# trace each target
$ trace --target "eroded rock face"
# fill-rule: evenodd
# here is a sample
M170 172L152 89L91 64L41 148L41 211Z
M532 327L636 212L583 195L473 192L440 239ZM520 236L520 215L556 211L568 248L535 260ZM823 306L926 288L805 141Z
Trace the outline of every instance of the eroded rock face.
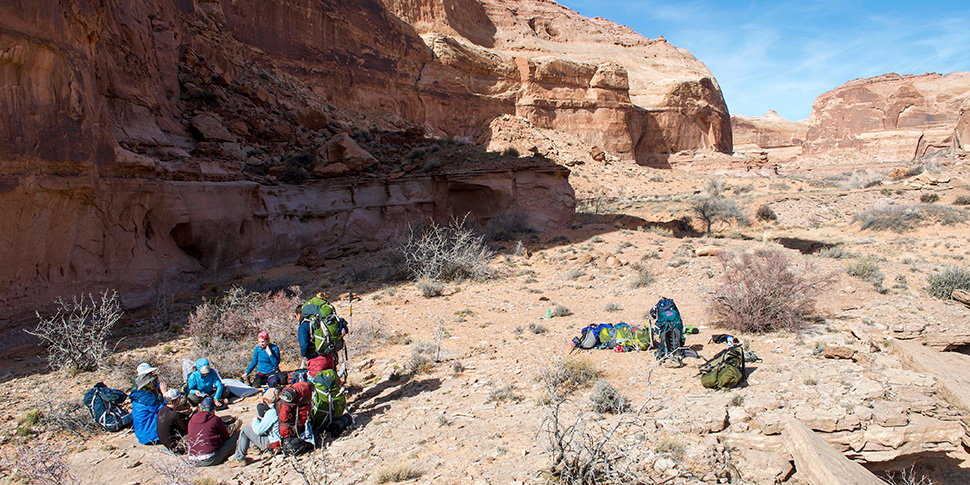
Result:
M496 113L521 115L539 127L571 132L618 157L647 165L667 167L667 155L684 150L710 150L728 152L732 150L729 114L716 81L704 65L687 53L667 43L662 37L648 40L626 27L601 19L588 19L553 2L511 2L500 0L384 0L389 9L413 25L434 53L436 62L425 65L418 85L424 95L438 103L425 102L424 122L452 136L475 136ZM459 123L448 117L452 110L438 108L469 102L478 104L481 121Z
M959 137L960 130L966 131L967 124L964 106L970 94L970 72L956 72L944 76L938 74L906 75L888 74L872 78L854 80L820 96L814 103L804 148L807 155L821 155L842 149L851 150L863 155L885 161L908 161L934 151L949 149L955 145L957 140L966 145L965 139Z
M785 119L770 109L765 115L754 117L732 115L731 120L735 153L766 153L770 161L782 161L798 155L805 140L808 129L808 121L791 121Z

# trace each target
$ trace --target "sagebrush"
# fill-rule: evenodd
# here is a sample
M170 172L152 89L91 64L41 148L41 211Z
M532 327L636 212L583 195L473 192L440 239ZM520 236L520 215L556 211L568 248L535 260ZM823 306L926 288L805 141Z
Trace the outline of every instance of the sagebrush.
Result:
M117 292L113 290L106 290L96 296L92 294L75 296L70 300L60 299L54 300L55 314L46 318L36 311L39 322L33 331L25 331L41 339L48 352L48 364L53 370L67 369L78 371L92 371L103 367L110 352L108 344L112 329L123 314Z
M721 285L714 290L709 310L713 319L734 330L759 333L784 329L799 330L805 326L815 313L815 300L825 286L834 280L834 274L816 274L810 264L800 272L794 267L786 254L779 250L760 249L753 252L734 253L726 252L719 255L718 259L723 268L723 280Z
M956 266L946 266L928 277L928 285L926 289L933 297L947 300L952 299L954 290L961 290L970 291L970 270Z
M932 204L919 204L917 205L895 205L876 207L869 209L854 216L852 222L860 222L862 230L891 230L895 232L903 232L925 224L936 223L944 225L951 225L967 221L967 214L965 210Z

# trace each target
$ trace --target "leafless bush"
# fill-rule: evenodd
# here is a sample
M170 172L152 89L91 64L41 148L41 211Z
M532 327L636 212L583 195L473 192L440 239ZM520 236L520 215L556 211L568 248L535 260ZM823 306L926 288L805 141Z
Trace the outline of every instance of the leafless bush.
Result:
M739 224L748 224L747 218L738 207L734 199L726 198L720 195L702 194L692 199L690 203L691 210L703 224L705 233L710 234L715 224L724 223L735 221Z
M271 340L279 346L283 355L297 353L299 348L292 315L295 307L302 301L300 288L296 286L270 294L251 292L239 287L233 287L216 301L204 300L190 315L188 321L189 331L199 352L232 353L238 349L248 358L252 353L245 351L255 345L255 337L258 332L264 330L270 333ZM223 367L237 359L227 355L223 362ZM220 368L221 372L225 373L225 368Z
M940 198L938 194L934 193L924 193L920 195L920 203L933 203L938 202Z
M35 330L26 332L41 339L48 351L48 364L54 370L67 369L78 371L93 371L103 366L109 353L108 342L113 327L123 314L116 291L106 290L97 296L91 294L75 296L69 301L60 298L54 301L56 308L54 316L44 317L36 312L39 322Z
M492 241L509 241L514 239L517 234L533 232L535 231L528 223L527 215L522 209L511 208L507 210L493 215L489 220L485 226L484 231Z
M29 446L15 446L13 453L5 452L2 458L2 465L13 472L14 476L26 478L29 483L43 485L57 485L78 483L77 479L70 474L69 467L63 449L56 448L45 442L33 443Z
M517 402L523 399L522 395L517 390L515 384L510 384L491 391L487 397L487 402Z
M853 222L860 222L862 229L883 230L891 230L895 232L903 232L927 223L937 223L945 225L950 225L967 221L966 211L950 207L928 204L918 204L920 205L885 206L872 208L853 216Z
M787 256L779 250L760 249L752 253L722 253L718 258L723 268L723 284L714 290L714 297L709 310L715 320L734 330L759 333L783 329L795 330L803 328L814 313L815 299L822 289L834 279L834 274L814 275L811 264L800 273L793 268Z
M857 170L848 174L848 177L844 172L842 175L843 182L838 184L838 187L844 190L848 190L862 188L868 188L880 184L884 177L884 175L880 173L870 172L863 170Z
M198 469L190 465L187 460L183 455L174 455L159 453L154 456L148 462L149 467L153 470L163 485L198 485L197 479Z
M935 485L934 481L924 475L916 473L915 465L897 472L892 472L888 473L884 481L890 485Z
M67 400L56 402L47 399L44 403L45 409L42 414L42 423L50 430L70 433L80 438L86 438L99 431L90 413L81 401L73 400Z
M484 238L468 228L463 220L454 220L446 227L432 222L425 230L410 228L409 235L400 248L405 258L405 265L415 280L425 278L431 280L449 280L482 279L489 276L488 262L493 254L484 242Z
M771 207L767 204L763 204L756 210L756 216L758 220L765 221L773 221L777 220L777 215Z

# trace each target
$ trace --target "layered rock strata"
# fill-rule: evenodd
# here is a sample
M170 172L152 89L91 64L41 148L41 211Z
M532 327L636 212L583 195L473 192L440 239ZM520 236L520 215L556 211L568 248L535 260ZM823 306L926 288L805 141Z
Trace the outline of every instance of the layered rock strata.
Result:
M804 148L806 154L812 156L846 153L884 161L909 161L935 151L957 148L966 149L966 104L970 94L970 72L956 72L944 76L938 74L906 75L888 74L872 78L854 80L818 97L814 103Z
M770 109L765 115L754 117L732 115L731 119L734 149L734 153L753 155L764 153L767 159L773 161L782 161L789 160L799 155L808 130L808 121L791 121L785 119Z

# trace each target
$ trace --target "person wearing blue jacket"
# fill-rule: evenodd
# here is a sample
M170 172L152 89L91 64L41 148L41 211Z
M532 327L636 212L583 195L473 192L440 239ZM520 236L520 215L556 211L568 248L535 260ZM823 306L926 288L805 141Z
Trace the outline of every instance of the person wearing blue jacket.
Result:
M189 376L187 384L187 394L188 398L193 404L198 405L206 397L212 397L215 402L219 403L223 406L227 405L227 401L223 396L225 390L221 379L216 371L210 367L209 361L205 358L199 358L196 363L197 370Z
M165 403L161 397L144 388L150 384L151 376L145 375L137 377L135 385L138 387L131 392L130 397L132 404L132 419L134 431L139 442L146 445L154 445L160 440L157 431L158 412Z
M258 334L257 340L258 344L254 349L252 360L246 371L242 376L243 382L249 382L252 386L257 387L262 386L266 384L269 376L279 372L280 354L278 346L271 343L268 332L263 331ZM251 379L247 379L255 368L256 373Z

